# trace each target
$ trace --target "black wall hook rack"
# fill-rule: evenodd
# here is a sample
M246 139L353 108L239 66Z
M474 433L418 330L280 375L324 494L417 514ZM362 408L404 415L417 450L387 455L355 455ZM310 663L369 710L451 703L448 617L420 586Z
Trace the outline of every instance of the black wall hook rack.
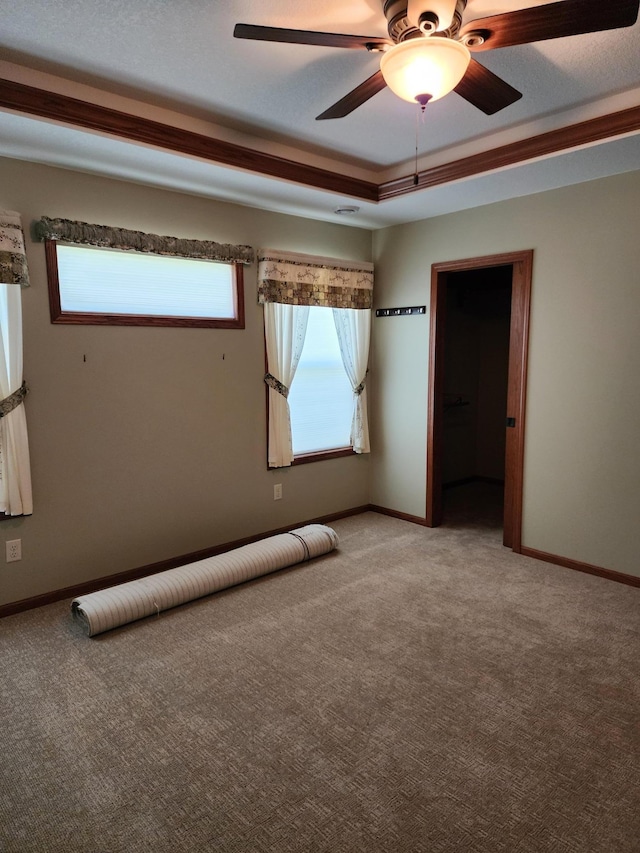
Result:
M415 306L413 307L386 308L376 309L376 317L408 316L415 315L426 315L426 306Z

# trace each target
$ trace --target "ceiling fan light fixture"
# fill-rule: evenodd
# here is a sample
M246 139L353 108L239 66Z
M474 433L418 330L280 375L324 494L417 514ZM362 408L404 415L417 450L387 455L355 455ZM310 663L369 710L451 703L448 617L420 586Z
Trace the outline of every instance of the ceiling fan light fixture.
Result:
M388 87L399 97L410 102L420 102L421 96L429 95L431 101L441 98L453 90L464 77L470 61L470 53L466 46L449 38L434 36L411 39L393 46L382 57L380 67L382 75Z

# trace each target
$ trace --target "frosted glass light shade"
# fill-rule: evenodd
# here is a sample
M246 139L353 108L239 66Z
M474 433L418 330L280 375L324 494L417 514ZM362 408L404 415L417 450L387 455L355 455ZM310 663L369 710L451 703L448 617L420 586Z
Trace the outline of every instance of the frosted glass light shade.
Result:
M464 45L449 38L432 36L412 39L393 46L382 56L380 69L387 86L399 97L413 103L422 95L429 95L431 100L437 100L452 91L462 79L470 63L470 53Z

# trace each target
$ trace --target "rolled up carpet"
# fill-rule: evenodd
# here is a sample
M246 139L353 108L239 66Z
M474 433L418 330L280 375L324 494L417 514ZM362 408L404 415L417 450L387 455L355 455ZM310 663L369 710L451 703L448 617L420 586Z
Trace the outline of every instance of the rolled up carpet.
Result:
M73 617L84 626L89 637L226 588L328 553L337 547L338 537L333 529L321 524L311 524L283 534L276 535L225 553L76 598L71 605Z

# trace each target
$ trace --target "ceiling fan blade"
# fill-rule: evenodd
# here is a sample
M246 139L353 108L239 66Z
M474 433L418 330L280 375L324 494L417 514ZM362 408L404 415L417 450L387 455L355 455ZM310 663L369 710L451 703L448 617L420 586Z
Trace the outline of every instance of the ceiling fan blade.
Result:
M467 44L470 50L479 51L530 43L550 39L631 26L637 19L640 0L610 0L606 4L600 0L563 0L553 3L514 11L478 19L467 23L460 29L460 36L464 41L464 36L480 30L486 38L482 45Z
M455 87L454 91L470 103L489 116L503 109L521 98L522 94L488 69L472 58L469 66L461 82Z
M245 24L238 23L234 29L234 38L287 43L291 43L353 49L364 49L372 51L381 51L392 44L388 39L353 35L280 28Z
M317 117L316 120L334 119L344 117L363 104L380 91L387 86L381 72L377 72Z

